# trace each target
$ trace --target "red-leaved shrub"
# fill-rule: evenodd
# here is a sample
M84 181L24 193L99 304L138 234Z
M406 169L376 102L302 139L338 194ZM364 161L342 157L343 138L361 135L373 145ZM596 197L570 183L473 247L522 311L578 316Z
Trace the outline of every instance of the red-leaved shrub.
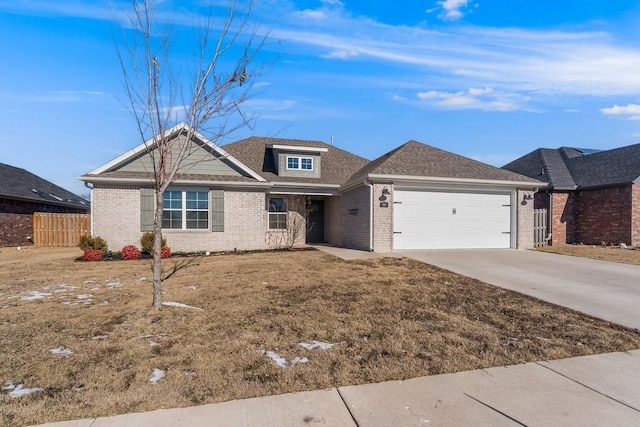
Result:
M123 247L121 251L121 258L124 260L136 260L140 259L141 254L140 251L136 246L132 245L128 245L124 247Z
M85 261L98 261L102 260L102 251L99 249L85 249L84 252L82 259Z
M163 246L161 250L161 258L167 258L171 257L171 249L167 246Z

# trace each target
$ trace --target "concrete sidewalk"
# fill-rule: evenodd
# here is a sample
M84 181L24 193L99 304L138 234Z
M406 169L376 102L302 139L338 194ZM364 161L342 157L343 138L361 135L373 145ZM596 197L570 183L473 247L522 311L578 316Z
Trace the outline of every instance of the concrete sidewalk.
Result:
M625 353L613 353L440 375L397 381L257 398L191 407L47 424L52 427L104 427L127 426L155 427L186 426L307 426L315 425L375 427L380 426L500 426L504 425L621 426L640 426L640 349Z

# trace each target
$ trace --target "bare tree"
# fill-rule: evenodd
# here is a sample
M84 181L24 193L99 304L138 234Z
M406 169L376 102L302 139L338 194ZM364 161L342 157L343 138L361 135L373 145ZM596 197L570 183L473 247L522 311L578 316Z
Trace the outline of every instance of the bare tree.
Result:
M153 307L158 310L162 308L162 261L161 256L163 199L164 193L180 173L184 173L187 167L193 166L193 144L188 143L201 131L211 140L216 143L234 131L250 125L250 120L241 109L255 78L264 68L251 64L264 42L264 37L259 38L255 27L251 28L249 19L253 3L241 10L235 2L220 10L221 14L216 21L213 5L197 25L191 22L186 26L195 29L195 49L192 59L186 62L174 54L176 29L157 9L155 0L132 0L127 17L119 26L120 36L116 48L123 76L125 92L143 142L150 141L145 149L152 160L152 170L147 171L154 188L155 198L153 232L155 237L153 251ZM184 121L188 126L181 139L167 133L179 121ZM191 156L187 165L182 161Z
M309 222L310 206L311 200L309 197L300 195L301 196L290 196L287 200L286 224L285 228L277 230L271 230L268 234L268 242L270 247L292 249L297 245L305 243L307 233L313 225Z

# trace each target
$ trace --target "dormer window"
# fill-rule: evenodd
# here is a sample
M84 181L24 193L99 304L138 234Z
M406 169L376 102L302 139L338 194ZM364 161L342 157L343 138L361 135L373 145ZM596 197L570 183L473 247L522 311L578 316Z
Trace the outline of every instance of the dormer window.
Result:
M313 171L313 158L311 157L291 156L287 156L286 159L287 169L292 170L298 170Z

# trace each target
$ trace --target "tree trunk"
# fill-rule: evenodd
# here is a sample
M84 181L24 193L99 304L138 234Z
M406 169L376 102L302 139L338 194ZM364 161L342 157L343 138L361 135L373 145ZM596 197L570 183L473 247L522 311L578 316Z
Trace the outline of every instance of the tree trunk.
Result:
M153 276L152 288L153 298L153 308L156 310L162 310L163 295L162 288L162 260L161 256L162 244L162 222L163 200L163 192L156 189L155 196L156 204L155 204L154 227L154 242L152 254L153 258L152 268Z

